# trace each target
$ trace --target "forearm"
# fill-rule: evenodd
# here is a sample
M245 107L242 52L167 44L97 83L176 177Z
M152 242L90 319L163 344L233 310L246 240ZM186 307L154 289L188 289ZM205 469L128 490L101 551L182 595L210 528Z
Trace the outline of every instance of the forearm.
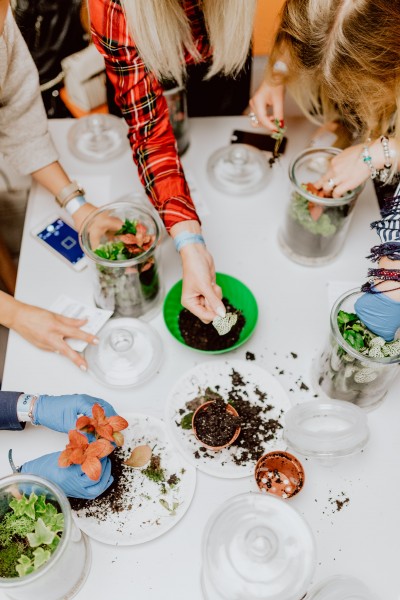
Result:
M18 311L22 303L17 300L4 292L0 291L0 324L9 329L13 329L17 318Z
M70 183L70 179L61 166L59 162L54 162L32 173L33 179L47 189L52 195L56 196L64 187Z

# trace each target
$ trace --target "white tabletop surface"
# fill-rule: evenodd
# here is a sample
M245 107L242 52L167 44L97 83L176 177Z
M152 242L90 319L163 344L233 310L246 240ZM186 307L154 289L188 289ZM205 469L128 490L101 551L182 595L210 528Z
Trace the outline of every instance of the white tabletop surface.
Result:
M294 403L313 398L313 390L299 390L298 377L309 386L311 358L324 345L328 330L329 312L327 284L331 281L363 282L369 262L364 258L377 239L368 224L378 216L377 201L369 184L358 202L347 239L340 255L332 264L321 268L301 267L289 261L280 251L277 244L277 231L282 221L289 194L287 172L289 160L307 144L314 127L299 117L288 120L288 144L285 156L273 169L266 189L249 197L230 197L214 190L207 180L206 165L210 153L227 143L233 128L250 128L246 117L195 119L191 121L191 147L182 160L196 180L198 190L209 211L203 219L204 233L218 270L239 278L251 288L259 304L259 320L255 334L246 345L229 354L213 357L215 361L245 358L245 351L256 354L256 364L276 375ZM316 538L317 560L314 582L337 573L353 575L364 581L383 600L399 600L398 581L400 540L399 387L397 382L381 406L367 415L372 437L364 452L330 467L323 466L312 460L305 460L306 482L303 491L289 502L308 520ZM93 559L90 575L76 599L122 597L144 600L200 600L201 537L206 522L216 507L233 495L255 489L252 478L234 480L218 479L198 472L197 487L191 507L176 527L158 539L135 547L116 548L92 541ZM158 330L164 345L164 362L153 380L131 391L114 391L103 387L62 357L40 351L12 332L9 339L2 389L55 394L81 392L104 398L113 404L118 413L145 412L161 417L167 392L182 372L209 358L183 347L170 337L160 313L151 323ZM27 213L18 275L17 298L48 308L62 292L89 304L93 303L88 269L78 274L41 246L30 234L31 229L57 210L54 201L42 190L31 194ZM87 164L74 158L67 148L67 132L73 121L64 120L49 122L63 165L70 174L87 178L88 198L98 205L110 202L131 190L141 190L129 148L123 157L104 165ZM12 447L16 464L64 446L66 435L28 426L24 432L0 432L0 476L8 474L7 450ZM180 278L180 263L171 241L167 239L162 250L163 279L167 290ZM340 498L343 491L350 501L339 513L328 499ZM98 181L87 176L101 176Z

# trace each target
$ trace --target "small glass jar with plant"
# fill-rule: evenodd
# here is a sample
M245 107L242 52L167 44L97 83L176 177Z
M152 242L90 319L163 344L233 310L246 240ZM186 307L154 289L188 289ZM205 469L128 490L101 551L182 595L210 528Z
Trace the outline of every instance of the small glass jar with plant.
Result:
M331 329L329 341L320 358L316 359L313 366L313 377L315 386L326 396L333 399L346 400L367 409L373 408L381 403L399 371L400 357L400 339L388 342L370 331L360 320L355 312L355 303L362 294L358 289L347 292L338 299L331 312L330 325Z
M96 305L104 309L113 310L114 316L131 317L149 316L159 307L161 299L161 290L157 257L157 247L160 235L159 225L150 208L121 201L102 207L89 216L85 223L80 236L81 245L92 266L94 282L94 297Z
M332 198L332 194L325 194L322 190L318 190L314 184L327 170L331 159L342 151L336 148L315 148L305 150L296 156L289 167L289 174L292 190L284 224L279 233L279 244L285 254L295 262L310 266L316 266L328 263L335 258L341 249L349 226L356 200L362 189L362 185L339 198Z

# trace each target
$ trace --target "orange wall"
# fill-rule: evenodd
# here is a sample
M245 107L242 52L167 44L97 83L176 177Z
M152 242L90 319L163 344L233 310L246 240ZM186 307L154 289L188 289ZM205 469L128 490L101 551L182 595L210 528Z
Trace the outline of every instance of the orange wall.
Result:
M256 13L254 30L253 45L253 51L255 55L264 55L269 53L273 40L275 32L279 22L278 15L285 0L258 0L258 4Z

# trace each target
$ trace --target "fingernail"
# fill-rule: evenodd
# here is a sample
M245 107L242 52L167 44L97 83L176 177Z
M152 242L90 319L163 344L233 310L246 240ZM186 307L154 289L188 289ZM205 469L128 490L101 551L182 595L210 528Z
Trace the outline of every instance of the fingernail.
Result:
M86 372L87 371L87 367L83 364L82 363L79 367L82 371Z
M222 318L224 318L226 314L226 309L224 307L220 306L219 306L216 311L217 315L221 317Z
M92 344L97 345L99 344L99 338L95 337L94 339L93 337Z
M285 127L284 126L284 121L282 118L279 122L280 129L281 128Z

